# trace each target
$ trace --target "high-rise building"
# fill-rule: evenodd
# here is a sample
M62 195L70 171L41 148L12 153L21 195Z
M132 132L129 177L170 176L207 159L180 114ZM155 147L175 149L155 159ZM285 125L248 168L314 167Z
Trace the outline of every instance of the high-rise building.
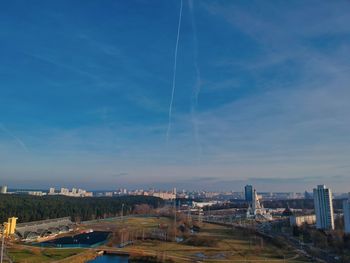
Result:
M61 188L60 193L62 195L68 195L69 193L69 189L67 188Z
M1 194L6 194L7 192L7 186L1 186L0 191Z
M253 201L253 186L251 185L246 185L245 188L245 200L250 203Z
M333 213L332 194L330 189L326 188L326 186L324 185L319 185L313 190L314 204L316 216L316 227L317 229L332 230L334 229L334 217Z
M51 195L55 194L55 188L53 187L52 186L49 190L49 194Z
M345 232L346 234L350 234L350 194L349 192L349 197L348 199L343 201L343 208L344 220L344 224Z
M304 195L304 199L312 199L312 195L306 191L305 191Z

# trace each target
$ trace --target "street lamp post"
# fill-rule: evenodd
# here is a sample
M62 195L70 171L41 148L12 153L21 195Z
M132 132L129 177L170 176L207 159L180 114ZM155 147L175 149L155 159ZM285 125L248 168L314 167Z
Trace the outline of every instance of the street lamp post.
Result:
M124 221L123 217L124 205L126 204L122 203L121 218L122 229L121 234L121 245L123 248L124 244Z
M123 216L124 206L124 202L122 205L122 210L121 217L123 223Z

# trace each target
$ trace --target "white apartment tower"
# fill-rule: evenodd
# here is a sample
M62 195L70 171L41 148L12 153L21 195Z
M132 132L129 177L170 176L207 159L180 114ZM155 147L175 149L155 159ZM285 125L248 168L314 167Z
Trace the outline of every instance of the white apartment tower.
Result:
M49 189L49 194L51 195L55 194L55 189L56 188L52 187L50 188Z
M343 201L343 206L344 222L345 232L346 234L350 234L350 192L349 195L348 199Z
M326 186L324 185L319 185L313 190L314 198L314 204L316 216L316 228L318 229L329 230L333 230L334 228L334 217L333 213L332 194L330 189L326 188Z

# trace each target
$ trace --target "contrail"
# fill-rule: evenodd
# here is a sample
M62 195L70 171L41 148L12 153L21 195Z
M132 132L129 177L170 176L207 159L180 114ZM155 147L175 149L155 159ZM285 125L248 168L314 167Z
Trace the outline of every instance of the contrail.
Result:
M10 131L6 128L5 127L4 125L0 123L0 130L1 130L16 141L24 150L28 152L29 151L26 145L25 144L20 138L16 136Z
M176 75L177 61L178 45L179 41L181 24L182 14L183 4L183 0L181 0L178 25L176 42L174 56L173 78L172 85L172 90L170 103L169 110L169 115L168 126L166 136L167 143L168 142L170 133L171 125L172 110L174 97L175 90L176 84Z
M198 42L196 25L195 20L195 16L193 10L193 1L191 0L189 2L189 6L191 17L191 23L193 32L194 50L194 64L196 75L196 81L194 87L192 102L191 108L192 124L193 122L194 137L197 148L198 158L200 161L201 151L202 153L200 142L199 144L198 129L196 114L196 110L198 105L198 98L200 93L201 87L201 76L200 69L198 63Z

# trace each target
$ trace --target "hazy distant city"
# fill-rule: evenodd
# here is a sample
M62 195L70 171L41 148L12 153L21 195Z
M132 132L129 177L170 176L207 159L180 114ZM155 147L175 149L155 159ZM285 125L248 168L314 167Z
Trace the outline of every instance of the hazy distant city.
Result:
M199 198L208 200L212 199L225 201L230 199L237 200L246 200L245 191L225 191L221 192L211 191L198 191L172 188L171 190L161 189L132 189L122 188L115 190L104 191L96 190L87 190L79 188L59 188L51 187L46 190L40 189L42 190L8 188L8 186L0 186L0 193L5 194L24 194L37 196L54 195L60 195L74 197L107 197L131 195L141 195L158 197L165 200L172 200L176 198L189 199L195 199ZM259 199L266 200L277 200L300 199L313 199L313 192L310 190L305 190L305 192L257 192ZM336 199L343 199L348 197L349 193L333 193L333 197Z

